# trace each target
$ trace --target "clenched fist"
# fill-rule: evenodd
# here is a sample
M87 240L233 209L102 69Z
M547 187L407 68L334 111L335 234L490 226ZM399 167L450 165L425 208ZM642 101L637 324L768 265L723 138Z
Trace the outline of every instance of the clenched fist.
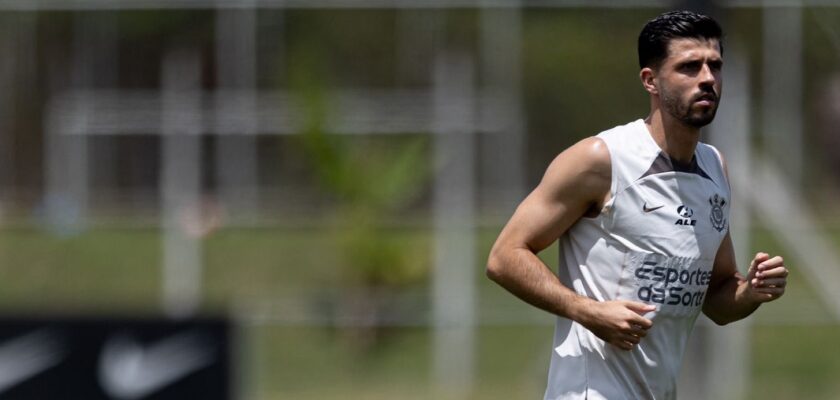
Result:
M652 321L641 315L656 310L655 306L643 303L625 300L614 300L601 302L594 301L588 305L586 311L578 322L606 342L625 350L630 350L646 336L648 331L652 326Z
M780 297L784 294L787 281L788 271L784 265L784 259L780 256L776 256L772 258L766 253L761 252L756 254L752 261L746 277L747 288L746 293L752 301L759 302L766 302L774 300Z

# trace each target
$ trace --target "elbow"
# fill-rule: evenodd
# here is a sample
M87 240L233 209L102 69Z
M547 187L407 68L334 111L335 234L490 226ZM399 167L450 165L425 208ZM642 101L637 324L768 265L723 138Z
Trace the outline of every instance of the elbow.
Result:
M704 309L704 314L714 323L719 326L724 326L734 321L718 313L711 312L707 309Z
M485 272L486 276L491 280L498 283L502 281L504 274L504 270L503 263L500 258L496 251L491 251L486 267Z

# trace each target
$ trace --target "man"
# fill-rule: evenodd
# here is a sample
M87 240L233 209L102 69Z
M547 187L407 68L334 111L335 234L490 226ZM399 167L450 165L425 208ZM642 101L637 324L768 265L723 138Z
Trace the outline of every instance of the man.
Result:
M722 325L749 316L761 304L783 296L788 272L781 257L760 253L756 254L745 277L738 273L728 227L731 196L723 159L715 148L699 142L700 128L712 122L720 100L722 57L721 28L712 18L691 12L668 12L646 23L638 40L641 84L650 95L650 112L647 117L582 140L555 157L537 188L522 202L500 234L490 254L486 273L491 279L525 301L558 316L545 399L673 399L686 341L701 310L716 323ZM535 255L559 238L561 251L559 278Z

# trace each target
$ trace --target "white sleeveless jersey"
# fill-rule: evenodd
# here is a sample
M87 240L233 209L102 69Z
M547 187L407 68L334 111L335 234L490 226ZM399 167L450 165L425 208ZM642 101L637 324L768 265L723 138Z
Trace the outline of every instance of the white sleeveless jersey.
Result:
M625 299L656 305L658 310L644 315L654 322L646 337L629 352L606 343L578 323L564 318L557 318L547 389L545 399L676 399L676 384L686 343L703 303L717 250L728 230L730 191L716 148L699 142L691 166L674 165L653 140L642 119L598 134L609 149L612 166L611 198L596 218L582 218L560 238L560 281L577 293L601 301Z

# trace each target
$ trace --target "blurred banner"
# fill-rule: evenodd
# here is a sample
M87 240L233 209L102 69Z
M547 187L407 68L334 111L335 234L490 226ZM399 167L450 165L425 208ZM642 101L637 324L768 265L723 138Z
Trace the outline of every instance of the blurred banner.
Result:
M116 400L153 399L200 399L211 400L232 398L230 338L231 327L227 320L219 319L171 320L165 319L83 318L0 318L0 399L112 399Z

